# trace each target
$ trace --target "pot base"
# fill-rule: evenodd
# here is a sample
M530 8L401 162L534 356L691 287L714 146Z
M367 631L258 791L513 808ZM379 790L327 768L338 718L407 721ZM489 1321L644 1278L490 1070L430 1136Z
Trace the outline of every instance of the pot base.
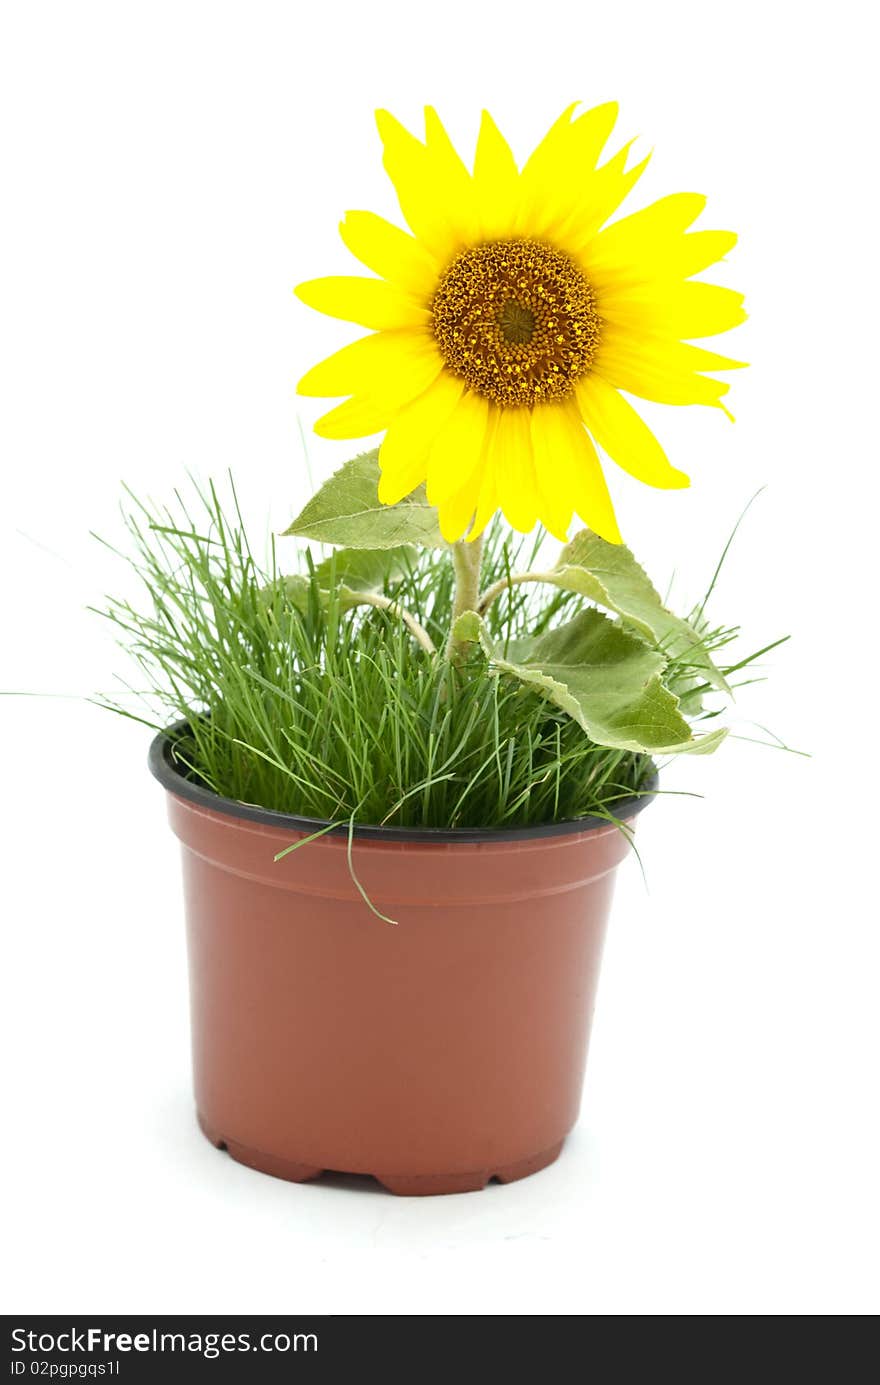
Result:
M493 1179L504 1184L517 1181L540 1171L554 1162L561 1152L564 1140L547 1149L510 1164L472 1172L422 1175L370 1173L387 1191L399 1196L424 1196L453 1194L481 1190ZM275 1156L228 1139L211 1127L198 1112L197 1119L201 1131L215 1147L226 1150L234 1160L255 1170L285 1180L299 1183L314 1180L327 1170L312 1165L299 1163ZM335 1169L331 1172L363 1174L363 1170Z

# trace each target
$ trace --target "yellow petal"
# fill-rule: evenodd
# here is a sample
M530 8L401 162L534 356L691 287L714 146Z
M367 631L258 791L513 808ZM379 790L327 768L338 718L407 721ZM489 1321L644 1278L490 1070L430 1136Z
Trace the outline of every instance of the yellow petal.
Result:
M541 234L567 222L591 185L598 158L613 128L617 114L617 103L609 103L592 109L571 121L576 104L568 107L551 128L525 164L522 175L521 201L516 229L523 234Z
M728 369L741 363L668 338L633 334L606 325L591 369L610 384L642 398L669 404L702 404L716 406L729 389L730 384L696 373L700 370Z
M538 517L539 504L530 426L531 414L526 407L501 409L498 416L492 446L492 467L498 494L498 504L510 524L520 532L527 533L533 528Z
M536 407L532 414L531 431L537 483L539 492L541 521L551 534L564 542L571 522L576 498L580 492L581 479L578 462L581 444L577 434L584 431L578 411L567 402L561 404Z
M450 239L447 220L430 186L429 160L426 148L387 111L377 110L376 115L377 126L383 145L383 161L386 171L394 186L403 215L414 234L442 263L450 257Z
M654 284L602 295L600 310L603 321L638 333L652 333L687 339L715 335L730 329L745 321L744 295L728 288L698 281L686 281L673 284Z
M576 385L576 397L585 423L595 441L624 470L646 484L665 489L677 489L689 486L689 477L671 466L657 439L632 406L610 385L597 375L589 374Z
M488 111L483 110L476 151L473 180L476 217L482 237L490 240L510 233L514 223L519 184L519 177L515 161L508 145Z
M612 215L628 195L650 162L651 153L630 169L626 168L633 140L587 178L579 188L577 203L568 216L558 222L553 232L561 244L577 259L583 259L586 249L598 230Z
M470 191L471 178L466 167L454 147L435 109L428 105L424 110L425 124L425 145L434 162L436 168L447 185L457 188L467 196Z
M722 258L737 243L735 234L725 231L701 231L685 234L705 206L705 196L693 193L681 193L662 198L638 212L614 222L600 231L581 250L580 257L592 285L602 300L609 293L642 285L686 279Z
M716 353L694 344L686 342L676 342L670 345L664 345L662 349L666 359L696 371L713 371L745 368L748 363Z
M574 509L591 529L608 542L620 543L621 539L611 500L596 451L584 428L576 403L568 399L562 403L540 405L532 411L531 432L538 475L542 478L544 509L541 517L549 529L564 539L555 526L559 519L553 514L550 484L559 502L564 496L566 510Z
M619 113L618 103L614 101L601 104L582 113L571 122L567 131L563 131L562 140L565 149L560 149L560 155L570 161L576 177L589 168L595 168L612 132Z
M550 128L531 154L523 168L523 179L525 184L538 184L552 179L555 175L564 159L563 155L571 135L571 117L578 103L573 101L562 113Z
M727 231L706 230L691 233L682 237L676 247L671 248L666 258L666 262L669 272L673 272L687 278L720 261L735 247L738 238L736 233Z
M435 113L425 113L428 136L425 145L416 139L389 113L381 110L375 114L384 149L384 165L394 185L404 217L414 233L441 264L446 264L474 236L474 225L472 186L466 171L452 148Z
M365 398L351 398L320 417L313 427L318 436L330 439L350 439L368 436L383 431L387 426L394 412L390 407Z
M616 221L597 234L590 248L588 264L598 267L637 255L651 255L652 249L659 241L665 243L674 237L683 234L702 212L706 204L705 196L693 193L679 193L664 197L644 208Z
M625 169L631 143L598 168L598 159L615 123L617 112L616 102L591 109L572 122L573 106L568 108L550 130L524 167L516 230L522 234L552 234L557 243L575 253L620 204L647 164L647 159L627 173Z
M438 520L441 533L448 542L454 542L463 537L475 513L480 487L480 475L477 469L461 489L438 505Z
M680 235L669 241L657 241L640 253L636 251L616 259L608 258L599 263L593 258L594 249L602 235L592 242L582 261L587 276L596 295L600 316L606 304L623 292L680 283L723 258L737 242L735 233L723 231L702 231Z
M430 314L427 308L416 303L411 296L394 285L383 280L351 276L329 276L305 282L295 289L296 295L307 305L329 316L339 318L371 329L391 329L401 327L429 325Z
M395 503L426 479L428 454L438 432L446 423L461 399L464 387L462 381L447 371L442 371L428 389L395 414L380 449L379 463L383 479L381 497L384 503ZM385 496L394 494L394 499L388 501Z
M428 302L433 293L439 272L438 263L424 245L406 232L377 215L364 211L349 211L340 225L340 234L346 246L366 267L395 285L423 304Z
M409 463L406 468L391 472L381 472L378 485L378 499L382 505L394 505L413 492L424 480L424 459L417 458Z
M309 396L332 396L355 395L393 403L397 409L428 387L443 367L443 361L430 334L408 329L385 331L361 338L341 349L311 369L299 382L298 393Z
M432 438L427 463L427 492L430 503L439 506L467 484L478 467L483 449L489 414L488 400L478 394L468 391L463 392L453 411Z
M494 448L494 436L500 410L491 409L484 447L479 489L477 496L473 524L467 536L471 542L480 536L497 511L498 507L497 485L495 477L493 454Z

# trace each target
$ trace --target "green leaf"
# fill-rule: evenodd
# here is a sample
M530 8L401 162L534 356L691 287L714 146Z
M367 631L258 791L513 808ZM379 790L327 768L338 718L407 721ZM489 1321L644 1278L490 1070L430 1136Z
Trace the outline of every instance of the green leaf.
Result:
M304 616L309 610L312 589L321 609L326 609L331 591L335 591L340 610L348 610L363 604L365 599L382 590L385 585L410 570L414 551L409 545L386 550L340 549L314 568L314 580L301 574L283 576L260 591L260 599L267 610L271 609L280 601L283 606L292 606Z
M661 676L666 664L663 654L594 609L585 609L565 624L533 639L511 642L505 655L495 646L483 621L475 612L464 612L453 629L456 638L477 643L495 671L509 675L532 687L569 714L595 743L621 749L654 754L695 753L712 751L725 736L724 728L696 739L680 711L678 700L663 684Z
M394 506L382 505L378 499L379 466L377 450L356 457L343 465L309 501L284 534L336 545L348 545L360 549L390 549L407 544L438 548L446 546L439 529L436 509L428 504L423 486Z
M327 589L335 585L343 585L353 591L381 591L386 583L406 574L412 567L415 555L411 544L388 549L368 549L342 548L316 566L315 575L320 587Z
M312 582L304 576L296 574L287 576L280 576L257 591L258 602L273 638L290 639L291 623L291 612L296 611L299 617L307 617L312 599ZM323 605L325 594L318 592L318 599Z
M258 595L261 604L267 611L275 608L280 599L293 606L304 615L308 609L311 584L309 579L301 575L281 576L260 590Z
M724 677L714 664L703 646L699 633L687 622L667 610L649 579L628 548L607 542L588 530L581 530L563 550L555 567L545 578L551 584L586 597L620 616L622 621L659 646L668 657L682 660L702 670L705 680L721 691L730 692Z

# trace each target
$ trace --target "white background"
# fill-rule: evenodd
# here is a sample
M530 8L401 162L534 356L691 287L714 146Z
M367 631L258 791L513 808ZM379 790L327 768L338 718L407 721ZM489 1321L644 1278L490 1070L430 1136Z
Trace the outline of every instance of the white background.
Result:
M2 773L6 1099L6 1310L536 1314L861 1314L876 1311L877 1196L876 607L867 605L876 550L876 227L870 95L876 83L864 4L516 3L364 4L30 3L6 3L0 37L2 356L2 688L67 695L4 701ZM790 632L764 683L739 699L739 731L766 724L811 760L739 742L668 772L667 786L705 795L665 799L638 829L648 891L633 860L621 872L581 1121L558 1165L523 1183L450 1199L397 1200L364 1184L287 1185L240 1168L196 1133L190 1100L184 951L176 849L144 762L149 734L78 700L129 669L85 605L127 578L87 531L116 536L120 480L164 500L191 467L203 476L234 468L257 532L284 524L308 492L298 420L307 434L321 405L294 397L297 375L346 339L346 328L310 313L290 295L297 280L347 268L335 225L348 207L395 213L370 113L380 103L415 125L423 102L435 102L468 152L485 103L524 156L568 101L621 101L620 135L656 152L633 205L679 189L710 195L705 222L742 233L724 277L748 293L751 321L722 347L753 362L733 383L734 427L714 411L645 409L693 489L664 494L612 477L626 538L660 583L675 569L680 598L698 596L736 514L765 482L716 593L715 614L745 627L752 648ZM352 449L310 439L311 468L320 479Z

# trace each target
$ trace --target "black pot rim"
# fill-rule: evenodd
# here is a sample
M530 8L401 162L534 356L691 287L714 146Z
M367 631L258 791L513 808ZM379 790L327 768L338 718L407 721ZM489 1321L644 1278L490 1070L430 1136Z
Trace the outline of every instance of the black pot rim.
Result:
M536 839L581 833L607 827L617 822L630 821L652 801L657 792L658 777L656 769L641 792L619 800L615 807L614 818L590 816L518 828L484 830L463 828L428 829L355 824L352 835L357 839L391 842L434 843L486 843ZM349 835L348 823L329 826L330 821L285 813L223 797L204 786L187 779L174 760L174 743L188 728L187 722L182 720L155 735L150 747L148 761L152 774L167 791L195 805L223 815L284 829L291 832L311 834L326 829L326 835Z

